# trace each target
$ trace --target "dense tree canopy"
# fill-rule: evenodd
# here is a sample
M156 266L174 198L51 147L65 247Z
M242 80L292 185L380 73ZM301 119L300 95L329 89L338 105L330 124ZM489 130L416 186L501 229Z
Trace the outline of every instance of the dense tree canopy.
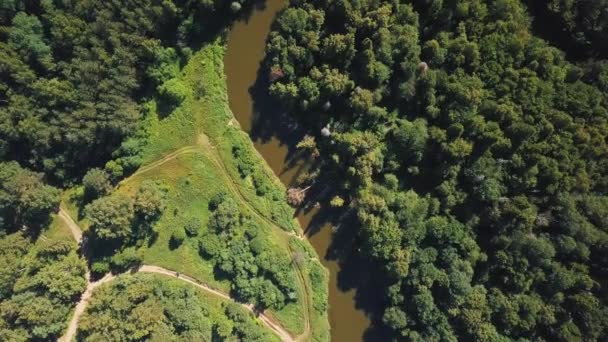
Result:
M24 227L29 228L38 229L49 222L49 214L57 209L59 202L59 191L53 187L43 184L42 175L22 168L16 162L0 163L0 232L10 232Z
M557 43L573 55L579 57L600 56L608 59L608 44L604 38L608 32L608 0L595 0L591 1L581 0L542 0L540 1L527 1L532 11L538 21L537 25L552 34L546 38Z
M236 304L219 305L215 303L211 303L194 288L174 280L142 275L134 277L130 276L123 277L97 290L79 326L78 341L140 341L144 340L157 341L232 341L236 340L251 341L273 341L274 337L257 323L252 315Z
M382 319L397 340L426 341L477 340L481 341L528 340L589 341L608 337L608 302L605 296L608 267L608 226L603 214L608 210L608 144L607 64L600 61L578 66L567 62L562 52L533 35L525 6L517 0L397 1L319 1L293 0L276 20L268 40L266 66L270 93L282 107L310 131L302 146L315 145L320 183L331 180L332 189L326 201L338 195L357 225L363 253L386 268L386 304ZM584 17L586 1L562 1Z
M199 243L201 255L213 262L220 276L231 280L233 289L236 296L243 301L256 304L260 308L280 309L288 303L297 299L296 279L289 255L286 255L268 239L264 230L250 217L244 215L232 198L220 195L218 201L214 201L214 210L209 219L207 232L200 236Z
M0 340L11 341L53 340L60 336L67 324L67 319L75 302L86 287L86 262L77 255L75 243L68 241L50 239L33 245L30 239L20 232L0 237L0 272Z
M0 159L16 159L24 166L46 174L57 183L78 181L90 166L102 167L109 159L116 158L118 163L108 165L110 169L128 171L137 167L138 159L131 157L138 152L136 143L124 140L136 132L141 114L138 101L158 84L160 93L178 101L182 90L178 85L168 82L180 59L189 57L191 43L216 34L222 25L234 17L229 2L189 0L99 1L38 0L34 1L2 1L0 8Z

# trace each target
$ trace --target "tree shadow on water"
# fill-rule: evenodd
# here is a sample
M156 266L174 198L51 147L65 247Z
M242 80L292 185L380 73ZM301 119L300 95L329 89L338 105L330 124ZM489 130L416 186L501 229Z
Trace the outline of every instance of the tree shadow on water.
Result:
M273 139L277 139L282 146L286 146L288 150L287 159L284 161L287 166L296 162L296 145L301 140L305 133L303 129L299 126L295 119L282 109L279 103L271 97L268 90L271 83L268 77L266 61L262 60L258 68L256 80L254 84L249 88L250 97L253 99L250 136L254 142L267 143Z
M322 209L314 214L306 229L307 235L311 236L320 233L325 229L331 229L331 241L326 251L319 256L326 260L337 262L339 270L337 274L337 289L342 292L355 291L354 300L355 309L362 311L370 320L370 324L363 333L362 341L385 341L390 340L390 336L380 322L384 306L385 296L382 290L387 287L385 273L382 266L374 263L362 253L352 212L341 216L332 209Z
M319 181L307 192L308 204L296 211L296 216L302 218L301 223L308 223L303 227L307 236L313 237L318 234L329 239L327 251L319 251L320 257L327 261L338 262L337 289L343 292L354 290L354 308L363 312L366 316L371 318L371 323L362 336L364 341L386 341L390 339L379 323L385 298L383 291L386 287L386 277L383 273L383 268L370 261L359 248L360 244L357 235L357 226L353 219L353 213L343 214L343 211L334 209L314 209L314 202L327 203L332 193L332 182L327 180ZM301 173L305 172L311 160L296 150L297 144L307 132L294 119L296 113L286 113L281 107L269 94L268 90L271 83L268 76L268 61L262 60L258 68L256 82L248 89L252 100L250 137L255 142L263 144L277 139L279 144L287 148L287 155L278 174L295 173L291 182ZM338 315L344 314L344 319L348 319L350 309L346 307ZM334 226L341 227L328 235L326 230ZM309 217L311 222L306 222Z

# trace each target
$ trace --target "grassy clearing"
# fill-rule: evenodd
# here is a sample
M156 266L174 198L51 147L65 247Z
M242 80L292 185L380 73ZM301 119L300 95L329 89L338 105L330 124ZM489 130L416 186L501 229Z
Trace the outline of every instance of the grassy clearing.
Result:
M194 54L182 71L178 80L193 90L172 112L164 117L159 116L156 109L164 106L155 99L146 104L148 113L144 123L148 136L142 156L143 166L136 174L120 183L117 191L132 196L144 180L162 181L169 189L166 209L153 227L155 235L150 242L139 247L145 262L181 272L213 287L230 292L230 281L217 277L211 263L199 255L197 237L189 237L177 248L170 243L172 233L177 229L183 229L189 219L197 218L203 223L198 236L206 231L206 223L210 214L208 204L213 195L223 191L239 203L240 208L253 218L273 244L281 248L287 258L292 258L288 234L282 231L300 231L299 227L293 218L293 209L288 206L285 200L285 189L255 149L248 136L236 124L229 108L223 69L224 48L221 41L216 41ZM282 310L269 313L294 335L300 335L305 331L306 303L310 302L306 289L299 281L298 300L285 306ZM77 200L82 191L78 189L67 191L63 206L79 219ZM312 319L313 335L327 336L329 329L326 315L316 314ZM235 159L234 146L245 152L254 172L245 178L239 168L243 161ZM309 277L305 276L308 286L326 289L327 284L311 284ZM300 242L308 251L313 250L305 241ZM264 193L260 194L259 187L261 183L264 187ZM319 298L326 303L326 295Z
M60 219L55 215L52 220L51 223L47 229L43 231L37 241L51 240L54 241L72 241L73 239L71 232L68 227L63 220Z
M216 180L221 178L203 151L183 155L147 172L131 178L120 187L119 191L128 194L134 193L142 181L146 179L163 181L169 188L167 207L161 217L156 223L154 228L156 236L152 243L141 247L144 252L144 262L165 267L188 275L200 281L227 292L229 291L229 282L225 280L221 281L217 280L213 273L213 266L200 257L198 250L198 240L194 238L187 238L183 244L173 249L170 245L170 237L175 229L183 229L188 219L195 217L206 223L209 214L208 202L215 193L222 191L225 186ZM201 233L205 232L205 227L201 227Z
M186 99L166 117L161 119L155 110L160 106L156 101L150 101L146 106L148 113L146 122L149 139L143 153L143 166L185 146L200 145L207 149L213 146L230 176L249 203L266 216L275 219L286 231L299 229L293 218L293 210L284 200L285 189L253 146L247 134L236 125L228 104L226 84L223 71L224 46L218 40L195 54L181 72L180 81L193 90ZM263 196L258 195L252 181L241 177L237 168L237 162L232 155L234 146L241 146L251 155L254 166L259 169L260 182L266 184L272 190ZM201 140L201 132L206 137Z

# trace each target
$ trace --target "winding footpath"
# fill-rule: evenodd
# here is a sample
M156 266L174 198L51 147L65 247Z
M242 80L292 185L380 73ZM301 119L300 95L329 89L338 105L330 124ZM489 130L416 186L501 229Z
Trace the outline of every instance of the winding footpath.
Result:
M279 234L283 234L294 237L300 240L305 240L304 235L294 231L289 228L282 227L277 223L269 218L257 208L251 204L239 186L232 178L228 169L216 147L204 133L201 133L198 140L198 144L182 147L141 168L131 175L120 182L119 186L127 182L132 178L152 170L169 162L184 154L200 152L204 153L222 172L220 172L225 179L225 184L227 184L229 189L257 218L270 225ZM302 285L302 293L305 303L304 332L296 337L295 341L305 341L309 339L311 335L311 328L310 317L312 317L312 297L311 289L308 288L302 269L296 262L292 262L299 281ZM287 246L292 254L295 252L287 242ZM262 320L266 319L271 323L267 316L259 316Z
M164 164L176 158L181 155L196 152L200 147L192 145L193 146L186 146L174 151L151 163L139 169L128 177L120 181L118 185L120 185L132 178L141 174L147 172Z
M236 303L256 315L264 325L274 332L283 342L295 342L291 335L279 325L274 322L263 313L256 312L252 304L244 304L238 302L227 294L212 288L204 284L199 282L193 278L159 266L151 265L143 265L138 268L123 274L131 274L139 272L144 273L152 273L171 277L190 284L202 290L211 294ZM77 304L65 334L59 338L59 342L71 342L76 335L79 320L86 308L95 289L103 284L114 280L117 276L108 273L102 278L96 281L90 281L90 272L87 270L86 276L87 280L87 287L80 300ZM82 242L82 231L71 217L67 211L61 208L59 212L58 217L63 220L70 230L74 238L80 246Z
M232 179L231 174L214 144L211 143L209 137L201 133L198 140L198 148L202 147L206 151L210 151L207 155L211 160L221 171L222 176L225 177L225 182L228 186L233 194L259 219L268 224L279 234L285 234L296 238L300 240L305 240L303 234L299 234L289 228L282 227L277 223L267 217L257 208L251 204L242 191L239 185ZM312 317L311 309L312 305L312 294L305 280L303 272L300 266L293 260L293 265L299 281L302 286L302 294L305 308L304 327L303 333L296 337L296 341L307 341L311 335L311 328L310 317ZM174 154L181 150L193 152L197 150L185 150L187 146L171 154ZM287 242L287 246L292 254L295 252ZM167 163L166 158L171 155L168 155L160 159ZM170 159L173 159L179 155L178 153ZM146 171L151 170L149 167ZM263 160L263 156L259 157Z

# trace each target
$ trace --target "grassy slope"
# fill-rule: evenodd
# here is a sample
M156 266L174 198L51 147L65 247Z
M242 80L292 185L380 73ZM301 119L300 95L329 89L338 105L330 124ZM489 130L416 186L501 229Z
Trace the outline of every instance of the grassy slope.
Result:
M238 143L248 147L258 161L257 165L262 167L267 181L273 184L280 194L284 194L284 187L252 145L248 135L238 128L238 124L229 108L225 78L223 71L224 46L217 42L209 45L194 55L183 69L180 80L192 90L192 94L166 118L160 119L156 112L156 104L152 101L147 106L151 112L147 119L150 140L143 154L143 166L182 147L201 144L201 133L205 133L206 140L215 147L233 181L237 183L242 193L254 207L267 217L273 217L286 231L299 229L293 218L293 209L281 198L272 198L271 194L262 197L257 195L251 182L240 178L232 152L233 146ZM196 89L202 87L205 96L198 98Z
M239 129L228 106L226 86L223 70L224 47L219 41L209 45L194 55L182 71L180 79L193 90L203 84L204 95L200 97L194 91L183 103L165 118L159 119L156 113L156 102L148 103L150 114L146 120L150 138L143 154L143 165L148 165L175 151L188 146L198 147L145 172L137 174L122 183L118 191L132 193L143 179L162 179L170 188L168 207L154 228L159 237L149 246L145 246L145 262L176 270L223 290L230 290L228 281L215 279L211 265L198 255L196 238L189 238L178 248L172 251L169 247L169 238L174 229L183 227L187 218L198 217L205 223L209 214L207 203L212 196L222 190L229 192L237 201L241 201L243 210L248 210L261 226L265 227L274 243L289 254L289 236L272 228L261 217L270 218L285 230L300 231L293 218L293 211L279 194L284 194L285 189L255 150L247 135ZM240 177L231 151L236 141L249 149L254 156L257 164L263 165L264 175L274 188L267 196L257 196L251 182ZM300 300L273 314L286 329L297 335L304 331L304 306L301 300L310 300L302 287ZM316 312L312 320L314 333L321 336L330 331L325 312ZM326 283L313 285L326 289ZM259 212L258 217L248 206Z

